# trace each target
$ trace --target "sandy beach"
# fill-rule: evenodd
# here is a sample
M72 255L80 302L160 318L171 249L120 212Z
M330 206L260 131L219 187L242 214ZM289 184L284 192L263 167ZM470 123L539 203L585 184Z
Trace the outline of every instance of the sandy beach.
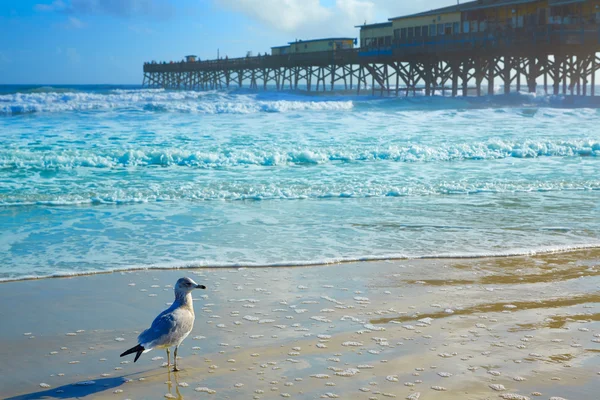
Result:
M413 399L596 399L600 384L600 252L594 249L569 253L509 258L396 261L346 264L301 268L158 270L2 283L0 294L2 361L0 365L0 396L7 399L72 398L183 398L256 399L270 398ZM172 284L186 274L209 288L195 294L196 324L192 333L179 350L181 373L171 373L164 367L166 352L157 350L144 354L135 365L132 358L119 358L119 353L135 344L136 336L173 300Z

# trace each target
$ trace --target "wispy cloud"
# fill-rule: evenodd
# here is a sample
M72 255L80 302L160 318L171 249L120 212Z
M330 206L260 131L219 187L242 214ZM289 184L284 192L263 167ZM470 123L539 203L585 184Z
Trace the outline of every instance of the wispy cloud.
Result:
M34 7L35 10L41 12L53 12L65 10L67 6L65 2L61 0L56 0L49 4L36 4Z
M55 0L51 3L42 3L34 5L35 10L42 12L59 12L77 15L106 15L121 18L148 17L162 19L166 19L173 16L175 10L173 1L165 0Z
M413 0L409 1L387 0L370 0L376 8L378 17L384 20L388 18L402 15L406 15L418 12L426 11L437 8L454 5L457 3L456 0ZM368 21L371 22L378 22L376 21Z
M251 0L216 0L220 5L245 14L252 18L257 20L276 29L288 32L292 32L307 24L317 21L322 21L326 19L331 15L330 10L322 6L318 0L290 0L286 1L276 0L263 0L259 1Z
M422 11L444 6L455 4L455 0L413 0L409 1L389 0L337 0L333 1L317 0L213 0L215 4L227 9L244 14L262 25L285 33L307 37L327 36L339 34L356 34L353 26L366 22L370 23L386 21L390 17Z
M86 24L77 18L72 16L68 17L67 23L63 26L68 29L79 29L83 28L87 25Z

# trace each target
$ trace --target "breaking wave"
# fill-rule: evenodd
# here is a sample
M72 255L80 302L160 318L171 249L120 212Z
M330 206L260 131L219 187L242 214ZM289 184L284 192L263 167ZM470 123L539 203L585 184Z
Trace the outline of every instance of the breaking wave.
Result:
M252 165L261 166L303 165L337 163L375 162L379 161L398 162L445 162L469 160L488 160L512 158L567 157L600 157L600 140L591 139L581 140L530 140L516 141L496 139L491 139L484 142L451 144L436 146L420 145L390 146L379 148L359 148L355 147L339 148L331 148L259 149L250 147L242 150L228 149L213 151L197 151L174 148L161 149L153 148L127 149L63 150L34 151L27 149L0 149L0 169L34 169L45 170L87 168L114 168L156 166L174 166L204 168L228 168Z
M347 111L359 107L368 110L376 110L400 108L406 110L419 110L454 109L458 108L473 109L504 107L598 108L600 104L595 98L577 98L526 93L516 93L484 97L459 97L455 98L445 97L441 93L432 97L426 97L418 93L414 96L382 98L378 96L363 95L359 96L353 91L339 91L323 93L305 92L277 92L273 91L259 92L242 89L223 91L169 91L162 89L115 89L103 91L88 91L72 88L39 87L0 95L0 116L6 116L37 113L102 111L118 110L148 112L196 113L201 115L228 114L279 113L305 111Z
M231 94L224 92L204 92L155 90L147 89L145 90L114 90L108 93L98 93L67 91L53 91L39 90L34 92L16 93L0 95L0 115L14 115L36 113L65 112L77 112L101 110L127 110L157 112L174 112L208 114L247 114L265 112L315 111L341 111L353 109L353 102L348 100L333 100L318 97L280 96L260 96L241 94Z
M568 183L561 181L548 182L544 181L522 182L472 182L452 181L429 184L413 184L397 185L382 183L357 184L353 183L323 184L309 186L300 183L288 184L284 188L280 182L271 183L261 182L248 184L240 183L214 184L192 184L182 188L180 184L170 185L164 183L146 188L119 189L101 188L94 190L75 188L69 193L27 193L0 194L0 206L10 207L27 206L60 206L103 205L112 204L117 205L162 202L193 201L257 201L280 200L333 199L355 199L455 195L469 195L503 193L554 192L577 191L600 191L600 180L576 180Z

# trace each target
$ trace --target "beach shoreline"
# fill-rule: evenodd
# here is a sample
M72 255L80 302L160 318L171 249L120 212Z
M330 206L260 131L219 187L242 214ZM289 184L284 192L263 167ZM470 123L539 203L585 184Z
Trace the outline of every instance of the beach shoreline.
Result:
M208 269L257 269L325 267L339 265L361 263L394 262L419 261L454 260L480 260L525 257L538 257L574 253L586 251L600 251L600 243L592 243L583 245L561 246L551 246L528 250L503 251L492 254L476 254L466 253L446 254L423 256L411 256L397 255L362 257L321 260L313 262L300 261L294 262L280 262L271 264L249 263L214 265L207 262L181 262L177 263L142 266L132 266L103 270L95 270L67 273L59 273L48 275L28 275L10 278L0 278L0 284L14 282L36 280L73 278L97 275L146 271L192 271Z
M7 361L0 366L0 397L12 399L88 397L93 398L200 398L217 398L345 398L360 399L417 396L428 399L471 399L494 398L507 394L557 396L569 399L594 399L600 384L600 313L600 250L590 249L565 253L530 256L474 259L436 259L360 262L298 268L207 268L191 270L144 270L53 279L2 282L0 294L2 357ZM161 366L167 355L156 350L142 356L136 364L117 355L135 344L136 337L172 299L172 284L186 274L209 289L195 294L196 325L180 350L182 371L174 375Z

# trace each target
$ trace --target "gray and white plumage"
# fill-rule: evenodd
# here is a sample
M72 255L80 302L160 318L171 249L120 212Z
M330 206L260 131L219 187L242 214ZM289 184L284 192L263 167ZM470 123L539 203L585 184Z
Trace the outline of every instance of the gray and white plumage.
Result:
M122 353L121 357L125 356L136 352L135 363L141 354L156 348L162 348L166 349L168 358L167 367L170 365L170 348L175 346L174 370L177 371L177 351L179 346L192 330L195 318L191 293L195 289L205 289L205 285L199 285L191 279L186 277L178 280L174 288L175 296L175 300L171 306L156 317L151 326L138 336L138 345Z

